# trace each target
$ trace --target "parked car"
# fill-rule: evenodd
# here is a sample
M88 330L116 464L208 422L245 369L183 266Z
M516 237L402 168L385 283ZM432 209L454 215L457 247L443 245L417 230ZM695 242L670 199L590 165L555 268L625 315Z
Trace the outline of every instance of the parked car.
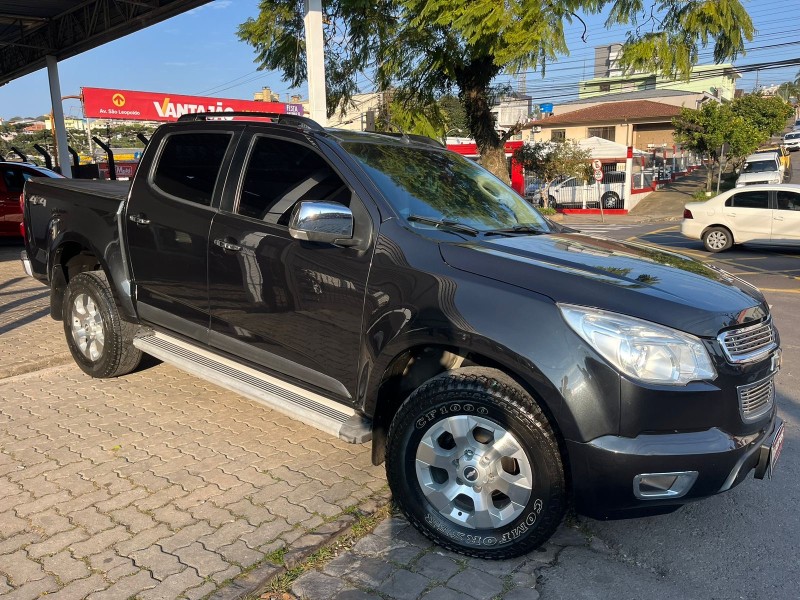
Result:
M598 186L595 182L588 182L576 177L568 177L561 182L550 187L549 194L549 205L558 208L593 208L598 206L601 200L605 209L618 209L623 207L625 171L611 171L604 174L603 180L599 185L599 195Z
M742 187L750 185L769 184L778 184L783 182L785 170L780 161L778 154L774 152L764 152L752 154L747 157L738 177L735 183L735 187Z
M759 154L776 153L783 169L789 174L791 171L791 156L789 150L783 145L771 145L760 148L753 154Z
M733 244L800 245L800 185L782 184L778 185L756 185L734 189L703 202L686 204L681 229L683 236L701 240L708 252L719 252L729 249Z
M531 551L552 536L568 508L597 517L668 512L687 502L729 490L753 474L762 480L775 466L784 435L773 392L781 347L767 301L755 287L696 261L653 248L580 234L544 219L529 203L478 164L421 138L327 129L303 117L227 112L225 122L200 113L161 126L150 139L132 183L33 179L25 185L25 271L50 286L51 316L62 321L67 344L77 365L92 377L115 377L134 370L145 352L351 443L371 442L373 463L384 463L393 498L415 527L444 547L476 557L502 559ZM335 471L339 454L324 464Z
M0 236L20 237L22 234L20 229L22 221L21 196L26 181L35 177L62 178L63 176L49 169L29 163L6 162L2 161L0 165Z
M793 130L796 131L800 130L800 119L799 119L797 120L796 120L793 126Z
M800 147L800 131L791 131L793 132L786 133L783 137L783 143L787 150L792 151L797 151Z

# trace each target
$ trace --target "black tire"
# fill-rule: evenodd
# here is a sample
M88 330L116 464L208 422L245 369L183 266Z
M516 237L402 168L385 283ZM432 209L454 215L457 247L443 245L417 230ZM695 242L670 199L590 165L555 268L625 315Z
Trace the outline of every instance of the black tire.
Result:
M731 232L725 227L717 226L708 228L702 235L702 240L706 250L713 253L720 252L727 250L733 245L733 238Z
M566 494L564 470L555 434L537 403L511 378L494 369L471 367L447 372L433 378L415 390L399 409L390 426L386 454L387 476L395 501L411 523L421 532L442 547L467 555L487 559L506 559L527 553L543 544L556 530L566 511ZM492 502L492 510L477 510L470 494ZM447 430L468 427L461 444ZM444 483L451 487L453 498L446 501ZM508 441L501 446L493 445L497 434ZM431 466L424 460L430 456L442 467ZM519 477L520 485L508 485L508 478ZM502 491L501 486L516 498L514 502ZM437 508L434 502L445 504L444 511ZM484 453L492 449L494 460ZM490 517L491 526L483 526Z
M133 346L132 341L137 329L136 325L121 319L118 311L105 274L99 271L92 271L77 274L69 282L64 295L62 312L65 334L68 346L75 361L84 372L95 378L107 378L121 376L136 369L142 358L142 352Z
M616 209L621 208L620 200L620 196L615 192L607 192L602 195L601 200L603 203L603 208L608 209Z

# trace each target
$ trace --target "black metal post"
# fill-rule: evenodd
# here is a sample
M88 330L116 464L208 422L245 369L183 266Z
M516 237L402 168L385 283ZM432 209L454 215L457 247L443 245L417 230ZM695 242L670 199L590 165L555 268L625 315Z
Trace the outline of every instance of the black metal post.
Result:
M68 150L70 153L72 157L73 161L73 166L77 167L80 166L80 158L78 154L75 150L75 149L70 146L68 146Z
M149 144L149 139L141 132L140 132L136 134L137 138L143 143L145 147Z
M28 160L27 156L18 149L12 145L11 150L21 158L23 162L28 162Z
M117 179L116 175L116 171L114 159L113 152L110 147L97 137L95 135L92 140L105 151L107 156L108 161L109 175L109 179L113 180Z
M52 159L48 151L39 144L34 144L33 146L36 151L40 153L43 157L45 162L46 167L51 170L53 169Z

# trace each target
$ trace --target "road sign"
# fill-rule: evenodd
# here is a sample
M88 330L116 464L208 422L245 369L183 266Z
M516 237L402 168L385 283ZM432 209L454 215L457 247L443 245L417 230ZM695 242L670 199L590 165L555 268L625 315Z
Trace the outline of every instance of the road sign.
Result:
M596 159L592 161L592 165L594 170L597 171L602 169L602 164L600 160Z
M601 182L603 179L603 174L602 170L597 169L599 170L595 170L593 174L594 178L597 182Z

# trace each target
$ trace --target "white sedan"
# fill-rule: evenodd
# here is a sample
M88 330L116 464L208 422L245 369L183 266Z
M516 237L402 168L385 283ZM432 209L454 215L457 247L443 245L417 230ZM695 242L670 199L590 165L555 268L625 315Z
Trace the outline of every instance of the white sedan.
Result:
M728 191L704 202L685 204L684 216L681 226L681 232L684 236L702 241L708 252L719 252L729 249L733 244L748 243L775 245L800 245L800 185L779 184L775 185L753 185Z

